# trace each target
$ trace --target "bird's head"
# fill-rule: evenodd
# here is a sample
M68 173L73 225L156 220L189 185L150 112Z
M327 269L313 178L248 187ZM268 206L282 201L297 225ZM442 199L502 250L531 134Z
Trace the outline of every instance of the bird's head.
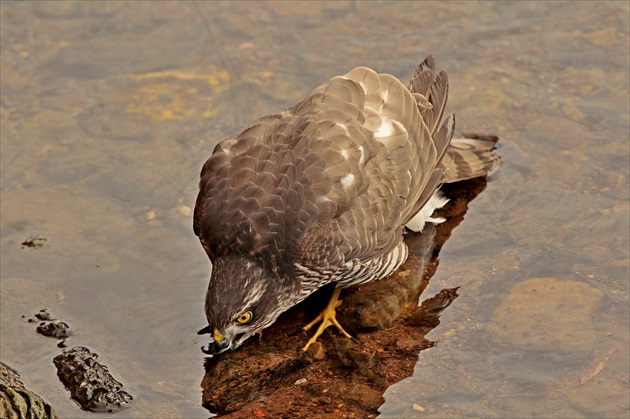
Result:
M255 259L245 256L225 256L214 259L211 277L206 296L205 308L208 324L200 333L211 333L214 343L214 348L210 348L209 353L217 354L229 350L234 350L255 333L273 324L280 314L291 307L291 292L283 285L283 281L272 272L259 264Z

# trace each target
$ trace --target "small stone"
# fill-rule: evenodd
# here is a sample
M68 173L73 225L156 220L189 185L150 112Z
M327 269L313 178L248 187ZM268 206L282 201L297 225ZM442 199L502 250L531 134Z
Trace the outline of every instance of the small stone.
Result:
M26 240L21 243L23 249L24 248L28 247L31 248L38 248L42 247L47 240L47 238L42 237L35 235L31 235L33 236L29 236Z
M303 378L296 380L294 384L295 385L300 385L305 384L307 383L307 379Z
M157 213L154 211L148 211L145 215L145 219L146 221L150 221L154 220L157 216Z
M421 406L415 403L413 405L413 409L418 411L422 411L422 412L426 410Z
M41 312L36 313L35 316L37 319L42 320L54 320L51 316L46 310L47 309L43 309L39 311Z
M317 361L321 360L325 358L325 351L323 345L319 342L314 342L309 348L308 352L312 354L312 356L313 360Z
M192 211L191 207L184 205L180 205L175 208L176 213L182 216L189 217L192 215Z

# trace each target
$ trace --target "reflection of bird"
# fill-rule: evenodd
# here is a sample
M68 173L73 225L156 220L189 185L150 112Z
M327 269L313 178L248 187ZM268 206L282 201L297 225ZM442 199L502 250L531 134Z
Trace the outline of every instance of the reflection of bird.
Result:
M291 109L259 119L240 133L219 143L201 171L200 190L195 207L194 228L213 265L205 302L209 326L199 331L212 333L216 353L235 348L256 332L271 325L279 315L324 285L332 283L337 287L330 302L318 319L323 322L304 350L332 323L348 337L334 316L340 289L387 277L407 259L408 251L403 239L403 227L420 230L426 221L442 221L431 217L433 210L447 202L436 192L442 182L451 182L481 176L498 166L498 157L492 153L493 142L479 140L452 140L455 116L451 115L442 121L448 90L446 73L435 74L433 57L428 56L416 71L407 87L393 76L362 67L323 83L304 100Z

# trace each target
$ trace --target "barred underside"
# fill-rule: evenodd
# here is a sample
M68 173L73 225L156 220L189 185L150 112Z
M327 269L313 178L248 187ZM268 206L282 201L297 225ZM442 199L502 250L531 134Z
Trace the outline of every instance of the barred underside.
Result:
M329 283L335 283L336 287L343 288L367 283L384 278L391 274L403 264L408 256L408 247L402 240L397 247L386 255L379 258L373 258L366 262L356 259L349 261L340 268L336 269L313 270L299 264L295 264L296 274L300 279L302 286L300 300L304 299L319 288Z

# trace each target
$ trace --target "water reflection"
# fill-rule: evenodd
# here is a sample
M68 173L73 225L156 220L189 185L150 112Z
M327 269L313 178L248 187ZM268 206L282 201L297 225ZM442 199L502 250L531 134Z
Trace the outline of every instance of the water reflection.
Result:
M362 64L406 78L423 55L433 51L451 79L450 109L456 113L460 130L497 133L502 140L503 169L473 205L440 256L441 264L427 294L461 284L460 295L432 335L439 345L421 354L415 376L387 391L382 416L525 416L620 416L627 414L628 364L628 65L628 3L619 2L582 3L370 2L250 3L2 2L2 98L0 110L2 142L0 236L2 358L21 372L26 384L52 404L62 417L85 417L58 383L51 360L58 352L55 343L37 335L20 317L46 307L77 330L67 345L85 345L101 353L101 359L137 398L137 405L125 415L205 417L208 413L199 405L203 355L195 331L204 324L203 293L207 285L208 264L191 231L189 209L194 201L199 168L216 142L255 118L293 104L320 81ZM495 311L521 281L550 277L570 285L580 283L603 294L603 301L586 312L595 332L587 351L566 358L561 351L499 346L490 335ZM581 372L611 348L617 348L597 375L580 386ZM20 244L34 233L49 240L39 249L22 249ZM565 314L560 310L548 313L542 324L558 324Z

